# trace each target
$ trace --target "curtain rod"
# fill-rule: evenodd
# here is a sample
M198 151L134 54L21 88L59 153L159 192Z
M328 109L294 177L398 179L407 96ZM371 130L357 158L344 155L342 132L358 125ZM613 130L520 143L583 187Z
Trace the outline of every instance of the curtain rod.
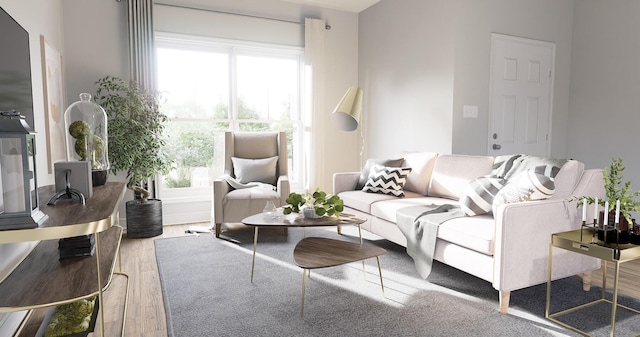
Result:
M225 14L240 16L254 18L263 19L282 22L297 24L304 25L304 22L300 22L296 21L281 19L269 17L265 17L254 15L244 14L232 12L223 11L219 10L207 9L189 6L170 4L159 2L155 2L156 5L178 8L188 9L202 11L218 13ZM326 30L330 30L331 26L326 23L325 28ZM116 0L118 3L124 0Z

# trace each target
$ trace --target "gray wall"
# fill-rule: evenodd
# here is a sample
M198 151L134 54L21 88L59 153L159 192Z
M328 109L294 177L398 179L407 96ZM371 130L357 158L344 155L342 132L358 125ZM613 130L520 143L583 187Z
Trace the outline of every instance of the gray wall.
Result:
M360 14L360 81L368 96L366 103L367 152L370 157L392 156L401 151L412 150L469 154L487 154L488 132L490 41L492 32L552 42L556 43L556 55L555 88L553 94L553 125L551 141L551 156L564 157L566 150L566 132L568 120L573 0L496 0L486 1L460 0L443 2L434 0L384 0ZM462 119L462 105L475 105L479 107L478 119Z
M640 90L640 68L638 56L640 52L640 40L637 35L640 30L640 2L636 1L619 0L613 1L581 0L576 2L574 23L570 110L567 140L567 152L569 156L584 161L588 167L605 167L609 165L612 157L622 158L626 167L624 181L632 180L632 190L640 190L640 158L636 136L640 134L640 115L638 101Z

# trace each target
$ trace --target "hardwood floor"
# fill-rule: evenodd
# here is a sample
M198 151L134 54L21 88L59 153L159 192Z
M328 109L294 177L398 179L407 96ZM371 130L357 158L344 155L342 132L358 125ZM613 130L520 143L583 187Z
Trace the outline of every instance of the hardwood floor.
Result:
M204 224L192 224L165 226L162 235L157 237L144 239L131 239L123 237L121 248L122 264L122 270L129 275L130 284L128 306L126 314L125 336L144 337L167 337L167 330L164 307L157 268L154 245L153 241L157 238L183 236L188 228L192 226L209 226ZM105 308L106 336L118 336L119 334L125 278L121 277L115 277L105 297ZM640 299L640 287L636 283L640 276L640 261L632 261L623 264L620 273L620 293L635 297ZM592 279L593 285L602 285L602 269L593 273ZM32 326L26 329L20 336L34 336L37 329ZM608 279L607 284L610 288L613 283L613 266L609 264ZM92 335L99 336L99 332Z

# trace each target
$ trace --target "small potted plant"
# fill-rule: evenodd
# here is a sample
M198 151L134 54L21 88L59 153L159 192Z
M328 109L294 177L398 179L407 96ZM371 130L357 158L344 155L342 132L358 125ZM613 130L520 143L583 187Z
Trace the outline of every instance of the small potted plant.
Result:
M619 199L620 204L619 211L620 212L619 227L620 236L619 243L624 243L629 241L628 235L634 233L639 236L638 243L640 243L640 233L635 232L633 226L634 220L629 212L640 212L640 202L633 199L640 195L640 191L631 192L631 181L622 182L625 167L621 158L616 159L612 158L611 165L603 169L603 175L606 200L598 200L598 204L604 207L607 200L608 202L608 209L604 210L608 213L608 224L603 225L613 226L615 219L616 203ZM607 242L615 242L616 237L615 229L607 232ZM588 203L593 204L596 198L590 197L586 197ZM599 222L602 224L604 220L604 211L601 211ZM603 239L603 233L599 233L599 239Z
M302 195L295 192L292 192L286 200L287 204L283 209L283 214L299 213L302 211L304 216L308 218L317 218L325 216L334 216L339 217L344 208L343 201L339 196L328 194L318 188L311 194L303 197Z

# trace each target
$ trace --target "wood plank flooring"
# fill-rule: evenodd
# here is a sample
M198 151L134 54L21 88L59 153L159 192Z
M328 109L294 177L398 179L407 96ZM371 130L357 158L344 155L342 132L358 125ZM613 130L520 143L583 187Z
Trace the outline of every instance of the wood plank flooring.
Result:
M208 224L186 224L180 225L165 226L162 235L157 237L144 239L131 239L123 237L121 248L122 260L122 270L129 275L130 288L129 293L128 308L126 313L125 336L132 337L167 337L167 330L164 307L157 268L154 245L153 241L158 238L167 237L183 236L188 228L192 226L208 226ZM118 336L122 311L123 292L125 279L121 277L115 277L111 286L105 296L105 306L106 336ZM640 261L633 261L622 264L620 275L620 293L635 297L640 299L640 286L636 283L640 276ZM593 273L592 280L594 285L600 285L602 281L602 269ZM34 336L37 329L30 326L19 336ZM610 288L613 283L613 265L609 264L608 279L607 284ZM97 332L92 336L100 336Z

